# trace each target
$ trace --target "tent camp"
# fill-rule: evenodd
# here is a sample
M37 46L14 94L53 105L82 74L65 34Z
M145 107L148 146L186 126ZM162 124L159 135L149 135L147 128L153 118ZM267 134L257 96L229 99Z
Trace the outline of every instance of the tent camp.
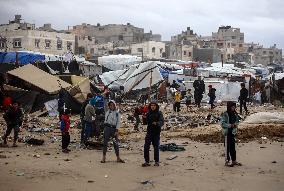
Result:
M111 55L107 56L103 56L98 58L98 64L108 69L109 70L114 71L118 70L122 70L126 69L135 64L137 64L141 62L141 57L134 56L130 55Z
M67 88L71 86L72 85L65 82L65 81L61 80L55 76L52 75L45 72L30 64L29 64L18 68L17 68L8 72L8 75L10 75L13 77L15 77L18 84L26 84L29 86L33 86L34 88L35 89L48 94L57 94L60 89L60 84L62 88ZM23 82L25 83L21 83L21 81Z
M124 91L125 93L129 92L133 90L137 90L146 88L150 87L150 83L152 87L153 86L157 84L162 81L163 81L163 78L155 61L151 61L147 62L135 65L132 65L129 69L113 71L109 72L103 73L100 77L104 85L108 86L110 88L118 88L122 86L124 87Z

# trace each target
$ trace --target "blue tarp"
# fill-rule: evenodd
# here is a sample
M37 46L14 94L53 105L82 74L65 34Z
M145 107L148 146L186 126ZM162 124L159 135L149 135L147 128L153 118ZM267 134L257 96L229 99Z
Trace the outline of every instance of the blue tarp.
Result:
M36 62L37 61L45 61L45 56L43 55L33 53L25 52L18 52L18 63L22 65L23 65ZM0 63L15 63L16 61L16 52L0 52Z
M159 66L159 70L161 74L164 79L167 78L168 78L169 72L166 70L160 67Z

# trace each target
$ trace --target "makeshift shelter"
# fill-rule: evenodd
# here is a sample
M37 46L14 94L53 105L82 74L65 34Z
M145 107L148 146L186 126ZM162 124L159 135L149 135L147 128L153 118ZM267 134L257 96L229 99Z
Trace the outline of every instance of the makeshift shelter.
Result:
M124 93L131 92L129 91L135 90L139 90L153 86L159 84L162 80L163 82L163 78L159 70L159 68L155 61L150 61L148 62L147 62L136 65L131 66L129 69L113 71L109 72L103 73L100 77L104 85L108 86L110 88L114 88L116 89L122 86L124 87Z
M18 61L19 64L22 65L38 62L42 62L45 60L45 56L39 53L27 52L23 51L20 51L16 52L0 52L0 63L15 63Z
M71 84L69 84L58 78L57 77L47 73L30 64L29 64L18 68L17 68L8 72L9 75L16 78L15 81L15 85L24 85L30 87L30 88L44 93L51 94L57 94L61 87L63 88L67 88L71 86ZM29 88L23 88L25 89L29 89Z
M93 63L88 61L85 61L79 64L79 68L83 75L83 76L90 77L94 77L98 75L101 75L102 73L102 66L98 64Z
M238 101L238 98L240 94L240 86L241 82L229 82L224 80L216 81L210 81L206 80L208 81L204 81L205 85L205 94L204 92L202 101L204 102L208 102L209 100L208 94L209 90L208 85L212 85L216 90L215 95L216 93L216 97L215 101L221 100L222 101ZM185 81L183 82L188 90L188 88L192 89L192 93L194 93L193 82L195 81Z
M123 70L128 68L133 65L138 64L142 61L141 57L129 55L110 55L108 56L103 56L98 58L98 64L106 68L111 71Z

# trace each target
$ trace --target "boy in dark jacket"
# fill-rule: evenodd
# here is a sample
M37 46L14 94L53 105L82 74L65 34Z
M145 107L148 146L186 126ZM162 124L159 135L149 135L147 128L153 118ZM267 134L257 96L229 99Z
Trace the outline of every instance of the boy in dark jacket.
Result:
M222 114L221 119L221 126L223 130L224 139L225 151L225 166L229 166L233 167L235 165L241 166L241 163L238 163L236 160L235 138L235 136L237 131L237 127L240 121L240 118L236 111L236 103L232 102L228 101L230 102L227 102L227 111ZM231 165L230 163L229 165L231 159L232 161Z
M248 110L246 104L246 103L248 96L248 91L245 87L245 84L243 83L241 83L241 87L239 99L240 103L240 114L242 114L242 107L244 107L246 114L248 114Z
M70 142L70 136L69 132L70 126L69 111L67 109L61 116L60 128L62 135L62 152L66 153L70 152L70 149L68 149L68 146Z
M20 126L22 125L23 116L23 112L21 108L20 107L19 103L15 101L8 109L4 114L3 117L5 120L7 124L7 129L5 134L3 138L5 147L7 144L7 138L10 134L12 130L13 128L14 130L14 134L13 147L17 147L17 145L16 143L18 138L18 134L20 130Z
M145 167L150 166L149 152L151 143L153 144L154 150L154 154L155 166L159 166L159 151L160 139L160 135L161 129L164 124L164 120L163 115L161 111L159 111L159 107L157 103L152 101L149 105L149 110L146 116L147 126L147 133L145 138L144 151L144 155L145 163L142 164L142 167Z
M210 99L209 102L210 106L211 104L211 109L212 109L217 106L214 105L214 103L216 96L215 94L216 90L215 88L212 88L212 85L207 86L209 87L209 90L208 95Z

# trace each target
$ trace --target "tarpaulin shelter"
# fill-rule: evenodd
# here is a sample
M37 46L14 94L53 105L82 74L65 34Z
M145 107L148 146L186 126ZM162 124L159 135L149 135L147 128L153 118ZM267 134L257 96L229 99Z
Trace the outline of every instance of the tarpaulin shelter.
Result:
M129 69L113 71L109 72L103 73L100 77L104 85L108 86L110 88L115 88L123 86L124 87L124 91L125 93L129 92L133 90L138 90L146 88L148 88L157 84L164 80L161 74L158 66L155 61L150 61L148 62L142 63L135 65L131 66Z
M9 75L16 78L15 81L16 84L29 86L32 89L38 90L45 93L50 94L54 94L58 93L61 87L66 88L71 87L71 84L66 83L65 81L61 80L57 77L47 73L30 64L29 64L18 68L17 68L8 72L8 76ZM26 89L30 89L28 88L23 88Z
M41 54L34 53L28 52L24 52L21 51L17 52L0 52L0 63L15 63L18 59L18 63L21 65L30 64L28 63L42 62L45 60L45 56Z
M111 71L122 70L126 69L133 65L138 64L142 61L142 58L137 56L127 55L111 55L107 56L103 56L98 58L98 64L106 68Z

